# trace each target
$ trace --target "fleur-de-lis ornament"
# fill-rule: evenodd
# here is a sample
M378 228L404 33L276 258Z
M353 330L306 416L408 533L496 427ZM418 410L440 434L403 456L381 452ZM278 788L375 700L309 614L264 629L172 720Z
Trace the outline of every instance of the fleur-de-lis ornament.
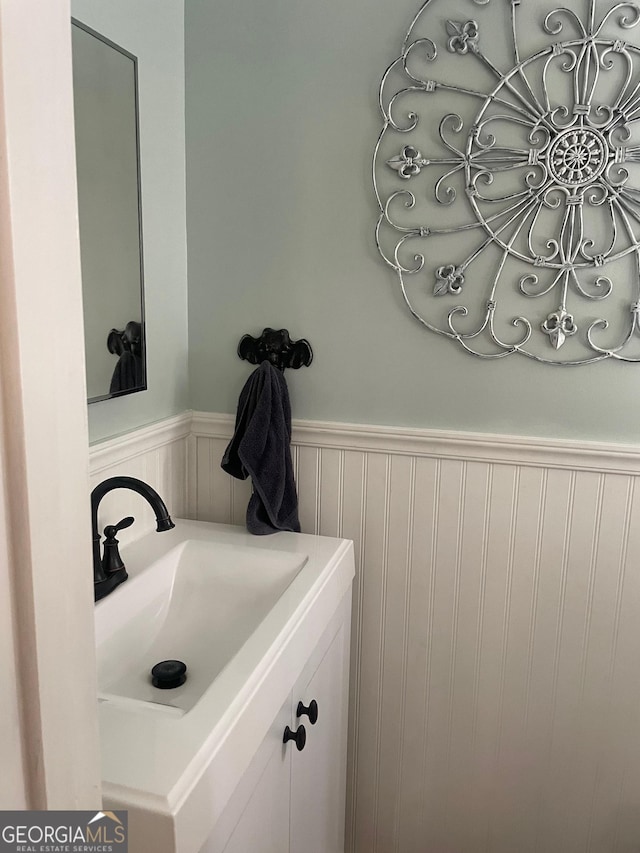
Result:
M560 307L556 312L552 312L541 326L542 331L549 336L552 346L557 350L564 344L566 337L574 335L578 330L577 326L572 315L567 313L564 307Z
M445 295L448 293L457 294L461 292L464 285L465 278L461 269L451 264L439 267L436 271L436 281L433 292L437 296Z
M462 55L467 54L470 49L473 53L478 47L479 28L476 21L470 20L464 23L450 20L448 20L446 24L448 34L452 37L448 41L448 50Z
M429 161L421 156L421 152L413 146L405 146L402 150L400 154L386 161L391 168L397 171L400 177L404 179L408 179L420 173L422 168L429 165Z

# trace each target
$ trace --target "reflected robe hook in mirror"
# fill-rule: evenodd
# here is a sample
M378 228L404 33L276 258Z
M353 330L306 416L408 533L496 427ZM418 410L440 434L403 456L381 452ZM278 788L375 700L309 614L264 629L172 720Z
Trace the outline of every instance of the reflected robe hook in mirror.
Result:
M130 321L126 326L124 330L120 330L113 328L109 332L107 340L107 347L109 352L118 356L127 351L131 352L135 355L141 357L142 353L142 328L141 324L135 321Z
M239 357L255 365L266 360L282 371L286 368L297 369L311 364L313 357L311 346L305 338L295 341L291 340L288 330L284 329L276 330L268 327L264 329L260 337L255 338L246 333L240 340L237 351Z

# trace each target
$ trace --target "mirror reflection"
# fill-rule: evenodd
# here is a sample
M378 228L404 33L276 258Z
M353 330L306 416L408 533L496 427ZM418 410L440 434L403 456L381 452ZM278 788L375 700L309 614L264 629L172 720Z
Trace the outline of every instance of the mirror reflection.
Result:
M137 58L77 20L72 20L73 75L79 219L83 292L87 393L89 403L146 389L144 325L142 235L139 152Z

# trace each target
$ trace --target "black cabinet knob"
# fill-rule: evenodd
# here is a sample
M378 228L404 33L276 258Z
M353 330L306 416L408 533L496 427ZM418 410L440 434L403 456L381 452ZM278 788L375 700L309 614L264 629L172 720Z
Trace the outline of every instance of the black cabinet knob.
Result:
M306 731L304 725L300 725L294 733L287 725L284 731L283 742L286 744L289 740L294 740L298 751L302 751L304 749L306 742Z
M308 707L304 705L301 701L298 704L296 714L299 717L306 714L309 718L309 722L313 725L317 722L318 716L318 706L316 700L311 700Z

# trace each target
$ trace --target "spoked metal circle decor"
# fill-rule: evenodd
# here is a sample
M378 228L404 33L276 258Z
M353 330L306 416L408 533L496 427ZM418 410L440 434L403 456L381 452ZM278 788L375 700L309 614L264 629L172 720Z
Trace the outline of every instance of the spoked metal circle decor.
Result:
M577 0L561 8L544 0L426 0L411 23L398 58L385 71L379 90L383 127L374 150L373 181L380 212L375 235L382 258L397 274L403 298L415 318L427 328L458 343L471 353L489 360L517 353L549 364L584 364L609 359L640 363L640 26L640 6L632 2Z

